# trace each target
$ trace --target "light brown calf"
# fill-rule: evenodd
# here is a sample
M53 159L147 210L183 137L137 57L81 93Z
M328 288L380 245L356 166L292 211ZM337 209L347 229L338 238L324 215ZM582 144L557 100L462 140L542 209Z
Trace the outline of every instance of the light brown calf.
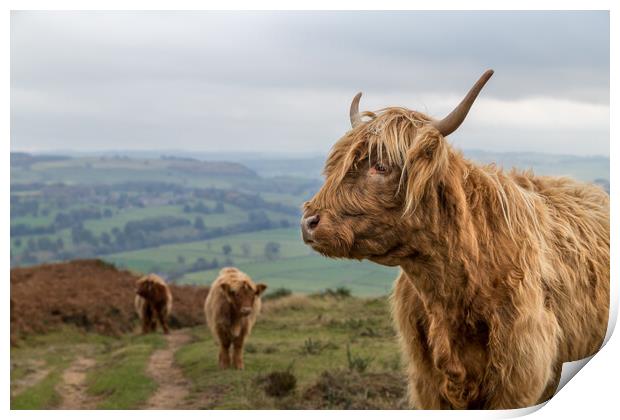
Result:
M229 349L233 345L233 363L235 368L240 369L244 368L243 355L243 347L245 338L249 335L255 323L261 307L261 301L260 296L268 286L264 284L255 284L249 276L235 268L228 267L221 270L218 277L213 283L205 302L204 308L207 324L214 337L220 342L219 362L220 368L229 368L231 363Z

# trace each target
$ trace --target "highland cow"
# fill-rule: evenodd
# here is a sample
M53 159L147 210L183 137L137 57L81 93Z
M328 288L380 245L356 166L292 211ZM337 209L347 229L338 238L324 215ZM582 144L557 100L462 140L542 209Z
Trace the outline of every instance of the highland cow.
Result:
M328 257L364 259L401 268L391 299L393 314L408 372L410 406L425 409L505 409L531 406L549 399L557 387L563 363L591 356L602 346L608 320L609 296L609 196L599 187L564 178L536 176L532 173L475 164L453 148L445 138L461 125L479 92L493 73L488 70L451 114L439 121L415 111L395 107L359 114L359 93L354 99L349 113L353 128L334 145L325 164L325 185L304 207L302 234L305 243Z
M243 353L244 341L251 332L261 308L261 295L267 287L264 283L255 284L248 275L235 268L228 267L221 270L218 277L212 284L204 305L204 310L207 324L214 338L219 341L220 347L218 359L220 368L229 368L231 364L230 355L230 347L233 346L233 364L236 369L244 369Z
M158 320L165 334L169 334L169 329L167 323L167 319L171 312L172 306L172 295L170 289L162 278L154 274L150 274L137 279L136 295L134 301L136 311L141 321L143 334L156 331L157 321Z

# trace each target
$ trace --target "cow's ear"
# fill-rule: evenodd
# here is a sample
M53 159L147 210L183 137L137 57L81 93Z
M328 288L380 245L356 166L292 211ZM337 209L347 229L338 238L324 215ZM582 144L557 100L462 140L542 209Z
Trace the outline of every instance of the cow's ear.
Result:
M257 292L256 290L257 297L258 296L259 296L267 289L267 285L263 284L264 283L260 283L256 285Z
M433 127L429 126L425 126L417 130L415 141L412 146L408 151L404 169L406 172L406 194L405 213L410 214L424 198L428 191L436 190L436 185L443 176L447 170L448 162L448 149L444 137Z

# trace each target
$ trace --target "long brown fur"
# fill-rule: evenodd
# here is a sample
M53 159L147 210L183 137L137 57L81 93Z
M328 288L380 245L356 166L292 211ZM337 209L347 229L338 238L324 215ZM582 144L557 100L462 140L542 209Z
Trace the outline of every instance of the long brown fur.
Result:
M514 170L508 173L492 165L476 165L454 150L423 114L402 108L389 108L376 113L364 113L370 119L348 133L335 144L325 165L326 184L305 207L305 216L320 214L320 222L307 242L316 250L329 257L368 259L384 265L402 267L391 298L393 314L408 372L410 406L423 409L466 408L504 409L530 406L551 398L558 384L562 363L587 357L599 350L606 332L609 302L609 197L601 188L566 178L543 177Z
M142 324L142 333L145 334L156 331L157 322L158 320L165 334L169 334L169 329L167 321L172 309L172 295L168 286L162 278L154 274L149 274L138 279L136 285L136 295L134 301L135 308Z
M261 295L267 287L264 283L255 284L248 275L233 267L228 267L221 270L218 277L212 284L204 305L204 310L207 324L214 338L220 342L220 351L218 357L220 368L231 368L230 347L233 346L233 364L236 369L244 369L243 350L245 341L251 332L261 308Z

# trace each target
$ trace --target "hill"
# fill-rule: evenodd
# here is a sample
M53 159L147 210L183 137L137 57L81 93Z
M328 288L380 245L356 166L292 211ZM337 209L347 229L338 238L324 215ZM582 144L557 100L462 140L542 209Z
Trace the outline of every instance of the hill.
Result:
M204 325L201 308L206 289L172 286L175 303L173 311L174 326L171 335L152 334L140 336L136 318L132 314L133 286L137 273L119 270L97 259L15 269L11 270L11 334L15 339L11 347L11 409L87 408L120 409L153 408L200 409L388 409L403 408L406 387L386 298L352 298L346 289L311 295L300 295L277 292L265 297L262 312L245 348L245 371L221 370L217 367L218 347Z
M15 268L11 270L11 298L10 302L11 340L15 343L29 335L47 333L56 329L60 326L73 326L83 331L116 336L133 331L137 318L134 307L135 283L141 274L117 269L112 265L99 260L78 260L65 263L49 264L24 268ZM204 324L204 317L202 307L208 291L207 287L199 287L170 285L174 296L174 303L170 321L172 326L185 327Z

